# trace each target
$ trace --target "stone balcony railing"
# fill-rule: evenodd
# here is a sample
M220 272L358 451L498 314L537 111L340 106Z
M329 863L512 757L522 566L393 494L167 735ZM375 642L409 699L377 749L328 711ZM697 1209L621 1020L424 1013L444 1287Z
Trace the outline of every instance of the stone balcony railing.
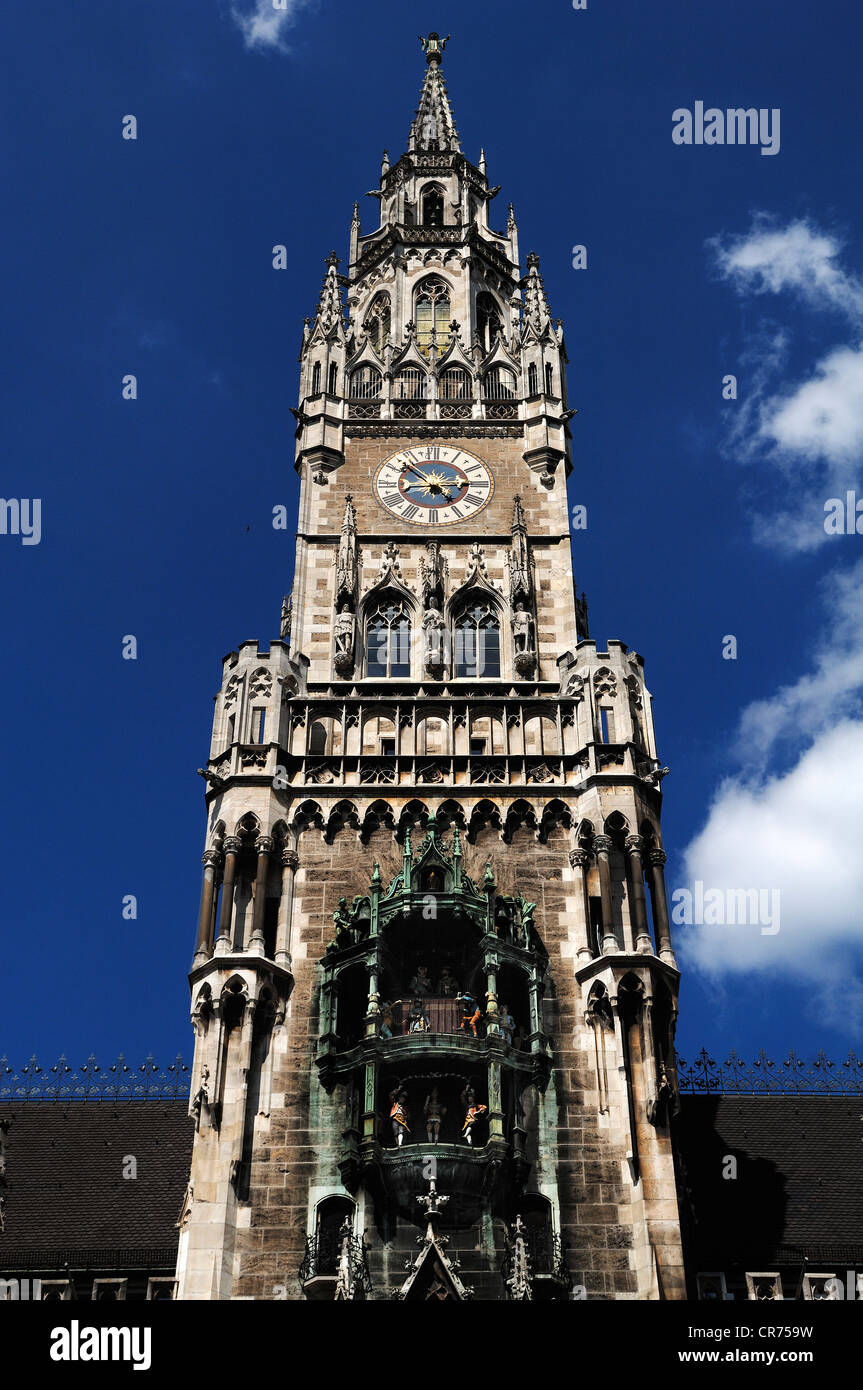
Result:
M211 784L216 790L231 777L247 775L273 782L276 787L322 789L329 787L412 789L505 787L544 791L559 786L576 786L597 775L644 777L652 765L633 744L591 744L559 754L512 752L488 755L403 752L395 754L356 752L346 754L292 753L277 745L235 745L210 761Z

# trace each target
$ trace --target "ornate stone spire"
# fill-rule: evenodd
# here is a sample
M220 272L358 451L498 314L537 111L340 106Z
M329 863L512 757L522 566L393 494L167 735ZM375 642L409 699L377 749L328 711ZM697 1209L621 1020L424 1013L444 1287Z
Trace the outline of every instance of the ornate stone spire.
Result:
M327 271L323 281L320 298L316 313L316 322L326 331L343 321L343 308L341 288L341 278L338 273L339 258L333 250L327 258Z
M511 548L507 555L510 583L510 599L513 609L518 601L529 604L531 600L531 575L525 518L520 496L516 495L514 499L513 518L511 530L512 538Z
M357 564L356 517L351 494L347 493L345 500L345 510L341 528L340 541L337 558L336 606L337 612L346 601L353 612L356 604L357 590Z
M410 151L427 150L441 150L456 151L460 149L457 133L441 68L443 50L448 38L441 40L437 33L431 32L427 38L419 37L425 52L428 65L419 103L411 128L408 147Z
M543 280L539 270L539 256L532 252L527 255L528 272L521 282L521 286L524 296L524 318L539 332L551 323L551 313L545 291Z

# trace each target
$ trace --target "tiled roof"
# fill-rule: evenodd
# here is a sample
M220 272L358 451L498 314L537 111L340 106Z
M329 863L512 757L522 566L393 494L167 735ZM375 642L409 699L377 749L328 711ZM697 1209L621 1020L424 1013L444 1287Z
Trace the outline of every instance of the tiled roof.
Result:
M835 1258L863 1263L863 1185L860 1180L863 1157L863 1100L853 1097L791 1096L752 1097L684 1095L676 1129L684 1183L689 1195L688 1248L700 1269L726 1268L735 1263L768 1269L779 1260L826 1259L835 1251ZM737 1177L723 1177L726 1155L737 1159Z
M193 1132L187 1101L143 1102L116 1105L105 1103L28 1103L0 1105L0 1121L10 1121L6 1143L5 1229L0 1235L0 1274L5 1260L34 1250L139 1250L177 1246L177 1222L188 1178ZM136 1161L137 1177L123 1178L124 1160L131 1155Z

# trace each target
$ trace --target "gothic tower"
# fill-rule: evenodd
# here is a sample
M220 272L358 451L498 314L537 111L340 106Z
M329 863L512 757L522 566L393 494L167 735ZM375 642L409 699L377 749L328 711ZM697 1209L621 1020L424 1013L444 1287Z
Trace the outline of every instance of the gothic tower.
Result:
M317 310L303 332L295 446L300 498L293 597L269 650L247 641L225 659L206 776L208 825L198 937L191 978L196 1047L191 1109L196 1133L179 1253L180 1298L683 1298L684 1290L671 1129L677 1102L673 1042L678 980L669 933L660 827L661 777L642 658L618 640L597 648L573 582L566 483L571 467L563 330L552 318L536 254L521 268L513 207L498 231L484 155L473 165L462 152L442 72L444 39L423 39L427 70L404 154L380 164L379 225L363 232L355 203L346 274L330 255Z

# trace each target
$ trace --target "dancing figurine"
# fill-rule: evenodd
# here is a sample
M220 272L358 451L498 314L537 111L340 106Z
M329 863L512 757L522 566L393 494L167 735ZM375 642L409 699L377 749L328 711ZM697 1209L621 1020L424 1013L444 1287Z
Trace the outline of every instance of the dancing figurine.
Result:
M410 1117L407 1107L407 1093L402 1087L396 1087L390 1094L391 1109L390 1118L394 1140L398 1148L403 1145L405 1133L411 1133L408 1122Z
M461 1094L461 1100L465 1108L465 1115L462 1132L464 1138L469 1146L473 1146L473 1132L476 1125L487 1113L488 1107L484 1104L477 1103L475 1090L471 1087L467 1087Z

